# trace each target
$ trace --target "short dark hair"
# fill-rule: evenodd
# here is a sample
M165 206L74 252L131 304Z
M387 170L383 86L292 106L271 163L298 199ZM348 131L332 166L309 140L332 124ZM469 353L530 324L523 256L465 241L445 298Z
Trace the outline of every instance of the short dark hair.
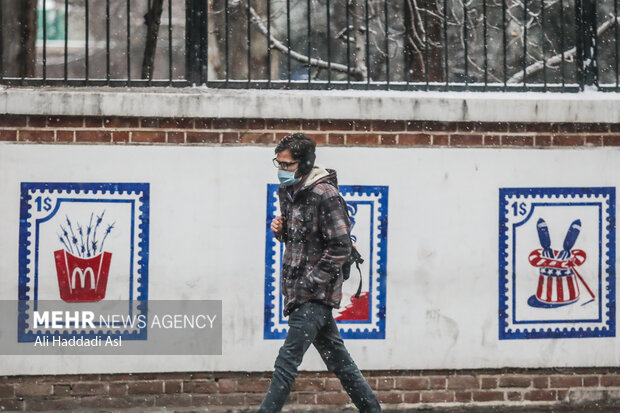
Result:
M288 149L294 159L298 161L307 158L310 154L314 154L316 146L315 141L303 133L296 133L284 137L277 145L274 152L277 154Z
M297 133L284 137L278 144L275 149L276 154L288 149L293 159L299 162L299 166L296 175L299 176L303 176L309 174L313 168L316 157L315 152L316 144L314 140L302 133Z

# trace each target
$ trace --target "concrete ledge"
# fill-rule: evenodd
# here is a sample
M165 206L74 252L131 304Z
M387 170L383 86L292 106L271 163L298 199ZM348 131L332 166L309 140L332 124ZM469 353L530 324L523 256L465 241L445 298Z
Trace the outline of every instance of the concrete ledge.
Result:
M110 116L217 118L314 119L428 120L450 122L535 122L620 123L620 94L587 91L582 93L527 93L469 92L465 93L445 92L355 91L243 90L192 88L21 88L0 87L0 114Z

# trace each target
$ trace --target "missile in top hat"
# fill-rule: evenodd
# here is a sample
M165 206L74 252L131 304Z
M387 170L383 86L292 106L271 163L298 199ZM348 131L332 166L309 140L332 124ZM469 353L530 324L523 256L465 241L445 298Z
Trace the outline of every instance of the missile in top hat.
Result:
M558 254L558 259L564 260L569 258L571 254L570 251L575 244L580 232L581 226L581 221L578 219L571 223L563 244L563 250Z
M541 217L537 222L537 229L540 242L543 248L542 255L544 257L551 258L555 258L552 250L550 247L550 237L547 224Z

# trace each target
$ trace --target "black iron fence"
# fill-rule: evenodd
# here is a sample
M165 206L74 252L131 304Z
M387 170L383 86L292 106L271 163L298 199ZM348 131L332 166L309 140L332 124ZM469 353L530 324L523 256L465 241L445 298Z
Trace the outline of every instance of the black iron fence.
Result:
M590 87L608 91L619 91L618 0L243 0L0 0L0 83L12 85L173 86L203 85L222 88L266 88L521 91L577 91Z

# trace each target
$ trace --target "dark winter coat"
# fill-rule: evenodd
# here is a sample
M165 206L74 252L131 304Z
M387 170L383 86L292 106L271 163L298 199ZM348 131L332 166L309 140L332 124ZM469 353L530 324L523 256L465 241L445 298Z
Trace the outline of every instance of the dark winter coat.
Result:
M315 165L301 188L295 193L292 186L279 188L280 208L285 219L283 230L278 239L285 244L282 269L281 287L284 298L284 314L288 315L295 308L308 301L320 302L335 308L339 308L342 292L342 266L349 256L351 249L350 226L346 206L339 193L336 172Z

